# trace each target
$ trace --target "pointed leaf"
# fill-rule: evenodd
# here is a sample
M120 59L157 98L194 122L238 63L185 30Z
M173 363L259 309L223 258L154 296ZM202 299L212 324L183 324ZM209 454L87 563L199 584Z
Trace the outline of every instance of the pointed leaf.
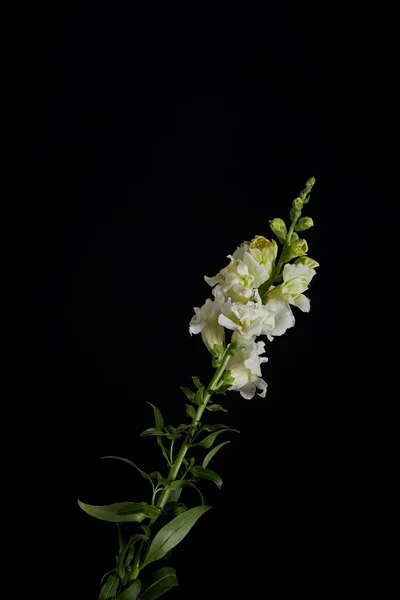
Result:
M127 506L119 508L118 515L127 515L134 514L138 512L142 512L147 518L154 518L159 516L162 511L158 507L149 504L145 502L139 503L127 503ZM128 505L131 504L131 506Z
M162 430L164 426L164 422L161 411L154 405L152 403L148 402L147 402L153 409L155 421L156 428Z
M150 436L165 436L166 434L165 432L158 428L152 427L154 428L149 428L143 431L140 435L141 437Z
M160 436L157 437L157 442L161 449L163 455L169 467L170 466L171 466L170 458L167 450L164 445Z
M112 570L103 575L103 576L100 582L100 586L102 586L104 579L110 575L111 573L115 573L115 569L112 569Z
M235 431L233 430L225 429L227 430L220 430L212 433L207 436L202 440L193 445L203 447L206 449L210 448L213 444L218 435L219 435L224 432L229 431Z
M211 432L215 431L219 429L223 429L228 430L230 429L229 426L228 426L224 424L216 424L212 425L203 425L199 431L198 430L198 434L202 433L204 431Z
M179 585L176 575L176 570L169 567L164 567L153 573L152 582L146 587L141 595L140 600L154 600L169 591L173 587Z
M206 407L206 409L213 412L218 411L228 412L229 411L221 406L222 405L216 404L208 404Z
M148 536L149 538L151 535L151 531L149 527L147 525L143 524L138 527L143 530L144 534Z
M153 562L162 558L166 553L177 545L187 534L199 518L212 507L207 506L195 507L174 518L161 529L158 532L152 541L148 552L144 562L141 568Z
M193 401L195 404L200 405L203 403L203 392L200 388L196 393L194 398Z
M198 377L197 376L193 376L192 379L193 383L198 390L204 390L205 385L202 385Z
M219 489L221 489L223 483L221 477L216 473L210 469L206 469L200 466L196 466L192 467L191 472L196 478L203 479L211 480L216 484Z
M181 494L182 492L182 488L180 488L172 491L169 496L169 502L178 502Z
M170 483L168 487L168 489L172 490L172 492L170 496L169 497L169 502L173 502L172 498L172 494L177 490L181 490L185 487L190 487L195 489L200 495L202 503L203 506L204 504L204 500L203 496L200 491L197 487L192 481L188 480L174 480L176 481ZM180 495L181 494L179 494L178 499ZM193 460L194 462L194 459L190 459Z
M193 401L194 401L196 393L189 388L185 386L183 386L180 388L187 398L188 400Z
M195 418L196 414L196 410L195 409L192 405L186 404L186 415L190 418L192 419Z
M125 502L112 504L105 506L96 506L86 504L78 500L78 504L82 510L91 516L103 521L114 522L126 522L141 521L145 518L153 518L158 516L161 514L161 510L154 506L148 504L144 502L140 503Z
M208 453L205 457L202 464L203 468L206 468L213 457L223 446L230 443L230 441L225 441L217 446Z
M120 580L117 575L111 575L102 588L98 597L98 600L107 600L115 597L118 586Z
M140 469L137 465L128 459L116 456L108 455L107 456L103 456L102 459L111 459L118 460L125 463L134 468L146 479L151 481L151 479L149 475L144 471Z
M117 600L137 600L138 597L142 587L142 582L138 579L136 579L127 589L120 594L118 595Z

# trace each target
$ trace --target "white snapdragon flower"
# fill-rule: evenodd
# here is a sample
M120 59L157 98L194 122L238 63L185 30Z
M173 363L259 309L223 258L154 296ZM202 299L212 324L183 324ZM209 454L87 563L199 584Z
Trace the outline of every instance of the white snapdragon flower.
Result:
M204 305L200 308L196 307L194 308L195 314L190 322L189 328L190 334L196 334L201 333L203 341L209 350L212 350L215 345L224 346L225 344L225 332L223 326L219 324L218 319L221 313L221 308L225 303L225 299L221 294L213 300L207 299Z
M252 400L258 388L258 396L265 397L267 389L267 384L261 377L261 364L268 361L268 358L259 356L264 353L265 342L256 342L243 339L238 341L243 348L238 354L230 358L226 368L231 374L234 380L229 389L239 391L243 398Z
M233 255L229 255L230 261L229 265L223 269L214 277L205 277L206 282L211 286L216 286L212 292L216 296L222 293L233 301L245 303L252 299L254 294L254 288L257 288L269 278L272 272L277 254L277 243L273 240L271 241L261 236L257 236L250 242L245 242L235 251Z
M285 264L283 271L283 283L273 290L270 297L278 297L279 293L288 303L297 307L304 312L310 312L310 300L302 293L308 289L308 287L313 277L316 273L316 270L305 264Z
M256 289L255 294L256 301L249 301L246 305L236 301L232 303L230 299L221 307L221 313L218 319L219 324L235 332L233 340L236 344L236 336L239 335L244 339L249 340L259 335L267 335L270 340L275 336L282 335L288 328L293 326L295 321L291 310L287 303L284 299L276 298L270 300L267 304L263 305Z

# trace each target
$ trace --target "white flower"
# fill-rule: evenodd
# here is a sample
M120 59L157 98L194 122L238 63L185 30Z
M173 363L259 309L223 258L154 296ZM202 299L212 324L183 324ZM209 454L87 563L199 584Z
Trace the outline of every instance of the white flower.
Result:
M235 251L233 255L229 255L230 261L229 265L223 269L214 277L205 277L206 282L211 286L216 286L212 293L216 296L222 293L233 301L245 303L252 299L254 292L254 288L257 288L269 278L272 272L277 252L277 245L275 241L270 241L260 236L256 236L251 242L245 242Z
M225 298L222 296L218 296L213 300L207 299L204 305L200 308L196 307L194 308L195 314L190 322L189 328L190 334L197 334L201 332L203 341L209 350L212 350L215 345L225 346L225 332L223 326L218 323L218 318L221 313L221 308L225 302Z
M229 389L239 391L243 398L250 399L254 397L257 389L260 390L258 396L265 397L267 388L267 384L261 377L261 364L269 360L265 357L260 358L260 354L264 353L265 342L257 342L244 340L237 340L240 345L244 346L241 352L230 358L226 368L234 379L233 383Z
M296 306L304 312L310 312L310 300L302 293L308 289L308 287L313 277L316 273L316 270L304 264L285 264L283 271L283 283L279 286L282 296L291 304Z
M270 299L267 304L263 305L257 290L255 293L256 302L251 301L246 304L235 302L232 303L230 299L221 307L221 313L218 319L219 323L228 329L236 331L234 335L239 335L243 338L249 340L259 335L267 335L270 340L275 336L282 335L288 328L293 326L295 321L291 310L287 303L282 297Z

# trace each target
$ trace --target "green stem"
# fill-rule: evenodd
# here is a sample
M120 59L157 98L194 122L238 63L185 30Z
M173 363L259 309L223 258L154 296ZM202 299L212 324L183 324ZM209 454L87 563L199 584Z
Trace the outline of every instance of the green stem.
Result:
M169 471L168 480L171 482L175 480L189 447L192 436L201 418L209 400L213 392L217 387L220 380L224 372L231 355L228 348L223 357L220 364L216 370L214 375L204 393L202 404L198 406L197 412L192 421L191 427L186 435L178 454ZM168 501L171 491L167 489L164 489L159 498L156 506L162 509ZM157 517L156 517L149 523L150 527L153 524Z
M201 418L209 400L213 392L217 389L219 381L223 375L228 362L232 355L228 346L214 375L204 393L202 403L198 408L196 414L193 418L191 427L186 435L179 452L169 471L168 480L171 482L176 479L184 458L190 446L190 442L193 434ZM140 569L140 562L141 554L146 542L142 540L139 550L135 558L130 576L131 581L137 579ZM162 509L167 502L172 490L164 489L157 502L156 506ZM158 518L155 516L149 523L150 528Z

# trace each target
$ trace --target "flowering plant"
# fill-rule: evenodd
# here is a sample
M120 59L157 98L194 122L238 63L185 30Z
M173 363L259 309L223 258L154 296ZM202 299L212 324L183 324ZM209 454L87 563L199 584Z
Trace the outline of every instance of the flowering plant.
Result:
M165 425L161 411L154 405L149 403L154 413L155 426L144 430L141 435L155 437L169 470L165 477L158 470L148 474L128 459L112 456L104 457L122 461L136 470L151 485L151 497L148 502L120 502L106 506L94 506L78 501L80 507L88 514L98 519L116 523L118 528L119 552L114 568L102 578L99 600L154 600L178 584L175 568L165 566L152 571L153 563L170 557L172 549L181 542L199 518L211 508L205 504L199 485L201 480L211 480L218 488L222 488L222 478L208 466L210 461L229 441L214 444L220 435L239 431L223 424L206 425L203 420L204 411L228 411L223 406L213 401L214 396L231 390L238 391L244 399L252 399L256 393L265 398L268 384L262 379L261 364L268 361L264 355L266 343L257 339L263 335L271 342L295 324L292 306L304 312L310 311L310 301L304 294L316 272L317 262L309 257L307 242L298 235L313 226L312 218L300 215L308 202L315 179L311 177L292 205L289 228L279 217L269 221L270 227L278 242L258 235L249 242L243 242L229 258L229 264L213 277L204 277L212 289L213 300L209 298L201 308L197 308L189 326L190 334L201 334L204 343L211 354L214 373L208 385L202 384L198 377L192 377L194 390L186 387L181 388L187 400L186 414L190 422L176 426ZM183 488L191 487L199 493L200 505L190 508L180 501ZM197 447L207 451L200 465L190 453L191 449ZM178 439L183 439L177 453L173 450ZM150 576L143 580L150 568Z

